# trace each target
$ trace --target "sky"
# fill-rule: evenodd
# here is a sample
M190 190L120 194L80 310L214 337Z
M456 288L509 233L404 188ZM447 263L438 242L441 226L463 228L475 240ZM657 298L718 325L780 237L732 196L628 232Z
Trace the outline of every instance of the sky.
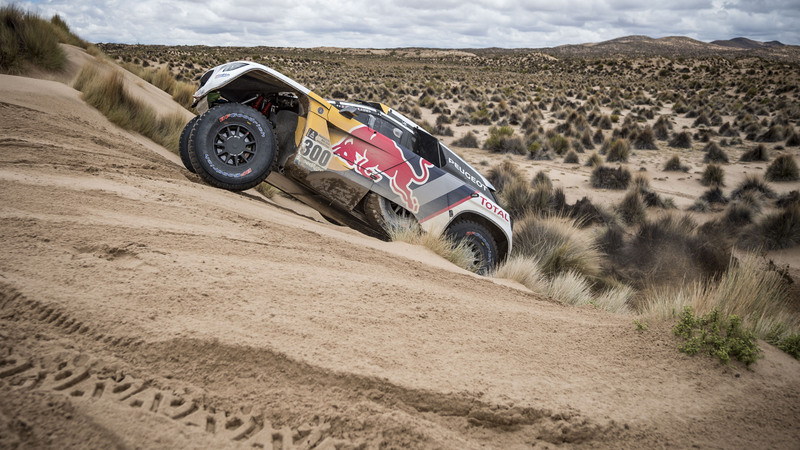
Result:
M282 0L48 0L17 1L0 0L1 5L13 4L47 18L59 14L77 35L91 42L138 44L233 46L393 48L402 47L455 48L537 48L602 41L629 35L644 35L652 37L685 36L706 42L741 37L762 41L778 40L786 44L800 45L800 0L606 0L602 1L558 0Z

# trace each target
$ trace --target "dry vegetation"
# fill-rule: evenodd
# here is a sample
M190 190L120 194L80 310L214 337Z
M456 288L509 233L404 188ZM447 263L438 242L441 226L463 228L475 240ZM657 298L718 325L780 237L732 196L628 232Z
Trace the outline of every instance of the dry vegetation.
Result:
M537 291L559 296L568 302L650 315L654 304L672 302L670 311L680 311L681 305L692 305L701 313L713 287L730 279L744 258L755 282L778 274L762 257L757 265L743 249L754 251L796 247L800 222L795 192L769 196L768 182L788 183L799 178L795 158L800 142L800 73L795 53L732 54L686 54L685 58L640 52L638 57L585 54L558 58L539 52L507 51L435 52L435 57L413 49L382 51L377 50L134 46L107 44L100 47L120 63L171 93L179 83L196 82L207 69L224 62L241 59L265 63L330 98L381 101L413 118L450 145L464 149L482 148L482 159L505 207L515 216L515 251L507 266L498 268L498 275L517 279ZM554 186L544 171L532 179L524 166L558 161L588 175L588 187L619 192L613 201L594 206L591 195L570 203L565 192L570 186ZM649 180L665 181L672 170L707 188L681 216L672 198L662 196ZM759 181L747 184L727 175L731 165L762 161ZM770 312L783 339L798 334L797 317ZM652 173L634 176L646 158L658 161ZM664 294L663 287L677 285L704 286ZM790 305L782 310L795 311L800 308ZM767 337L762 326L758 336Z

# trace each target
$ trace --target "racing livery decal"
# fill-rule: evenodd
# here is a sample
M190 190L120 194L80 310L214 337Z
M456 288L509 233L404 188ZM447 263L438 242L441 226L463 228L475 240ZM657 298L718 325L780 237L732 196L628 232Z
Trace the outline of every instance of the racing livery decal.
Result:
M346 137L332 146L333 154L347 167L379 183L384 177L389 180L389 185L392 191L400 197L402 206L412 213L419 213L420 204L413 191L411 185L423 185L428 181L433 164L419 157L419 169L413 166L410 159L406 158L403 149L390 139L364 125L360 125L347 132L353 137Z

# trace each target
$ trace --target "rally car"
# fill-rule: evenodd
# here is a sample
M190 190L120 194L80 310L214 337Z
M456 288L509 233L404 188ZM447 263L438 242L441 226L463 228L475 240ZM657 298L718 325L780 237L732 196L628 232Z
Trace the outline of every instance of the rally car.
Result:
M381 103L329 101L275 70L254 62L238 61L216 66L201 77L199 90L194 94L194 104L199 114L186 125L180 139L180 155L185 167L213 186L230 190L246 190L265 181L317 210L330 221L384 237L396 226L420 226L428 232L444 233L456 240L465 240L475 257L471 270L486 274L511 251L511 217L498 205L494 188L488 180L445 145L408 118Z

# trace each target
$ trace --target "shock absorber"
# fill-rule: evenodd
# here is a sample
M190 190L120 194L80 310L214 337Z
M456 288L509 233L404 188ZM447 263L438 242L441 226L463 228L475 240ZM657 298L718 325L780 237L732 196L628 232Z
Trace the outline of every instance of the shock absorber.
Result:
M272 106L272 102L266 100L266 99L263 95L259 95L255 101L253 105L254 108L262 113L265 117L269 117L269 114Z

